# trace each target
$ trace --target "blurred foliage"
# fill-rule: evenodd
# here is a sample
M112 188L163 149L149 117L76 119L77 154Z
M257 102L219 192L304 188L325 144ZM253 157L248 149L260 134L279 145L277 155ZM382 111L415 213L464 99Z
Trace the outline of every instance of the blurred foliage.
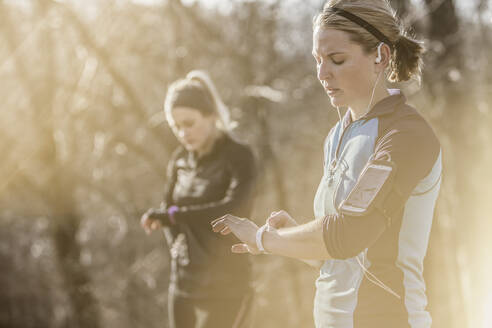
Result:
M230 1L228 6L212 7L170 0L150 6L128 0L84 1L0 0L0 149L3 156L0 165L0 327L166 327L167 318L168 253L161 235L145 236L137 221L142 211L160 203L166 163L177 142L163 119L162 104L168 84L196 67L209 71L239 125L234 134L252 145L262 167L253 219L261 222L272 210L285 209L305 222L312 217L312 199L322 171L322 142L337 117L318 83L311 53L311 19L323 1ZM490 50L490 23L487 18L488 1L476 1L473 14L460 15L452 0L429 0L421 1L393 1L406 22L425 37L428 49L423 84L409 83L398 86L404 89L410 100L432 124L442 143L445 165L444 180L426 263L426 275L435 327L481 327L486 310L484 300L492 299L491 266L486 260L492 224L485 219L491 211L489 191L492 134ZM293 260L262 256L254 259L255 284L257 291L256 327L312 327L312 302L317 271Z

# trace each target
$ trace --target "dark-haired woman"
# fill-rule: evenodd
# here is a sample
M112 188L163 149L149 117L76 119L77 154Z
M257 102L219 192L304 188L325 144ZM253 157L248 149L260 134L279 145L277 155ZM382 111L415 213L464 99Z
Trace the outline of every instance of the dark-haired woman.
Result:
M426 253L435 204L439 192L441 177L441 157L440 144L431 128L416 110L407 104L405 96L398 90L387 90L385 81L398 82L420 77L422 44L406 35L386 0L330 0L314 21L313 54L316 61L318 78L335 108L345 107L349 109L327 136L324 147L324 172L314 202L314 221L300 225L284 211L272 213L265 226L259 228L250 220L228 215L213 221L213 230L226 235L231 232L243 242L232 247L235 253L249 252L255 254L264 251L293 258L323 260L314 301L314 319L317 327L329 328L431 327L431 318L426 309L427 302L423 274L423 261Z
M248 147L235 141L228 132L230 125L228 112L208 75L201 71L191 71L186 78L174 83L169 89L165 104L165 114L169 124L181 145L174 153L168 167L168 176L164 201L159 209L150 209L141 217L141 224L148 233L163 226L171 255L171 272L169 292L169 316L171 328L215 328L248 327L250 318L249 314L252 294L250 288L250 267L248 256L234 257L228 250L233 243L233 238L227 239L220 238L210 230L210 223L214 218L229 213L249 217L252 205L252 192L255 175L254 157Z

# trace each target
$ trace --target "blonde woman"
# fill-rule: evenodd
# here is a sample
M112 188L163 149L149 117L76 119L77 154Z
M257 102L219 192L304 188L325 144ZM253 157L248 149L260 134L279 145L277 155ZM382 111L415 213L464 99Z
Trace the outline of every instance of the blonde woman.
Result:
M423 277L423 262L426 252L436 199L440 188L441 174L440 144L431 128L415 109L408 105L402 91L386 89L386 80L397 82L419 77L421 64L422 44L407 35L386 0L330 0L314 20L313 47L312 53L316 61L318 78L335 108L347 108L346 113L328 134L324 147L324 172L314 202L314 220L306 224L298 225L295 220L283 211L273 213L264 226L260 228L248 219L227 215L212 222L214 231L227 235L231 232L242 241L232 247L233 252L257 254L263 252L301 259L324 260L316 286L314 305L314 318L316 327L352 328L409 327L431 327L431 318L426 309L427 302Z
M181 145L174 153L168 165L168 175L164 201L159 209L150 209L141 218L142 227L149 233L163 226L171 254L171 271L169 293L169 310L170 328L217 328L244 327L248 325L251 300L250 279L250 268L248 256L234 257L228 250L233 243L233 238L222 239L210 230L210 223L214 218L229 213L248 217L252 206L252 190L255 174L254 158L248 147L235 141L229 134L231 124L228 111L208 75L201 71L191 71L186 78L174 83L169 89L165 103L165 114L169 124Z

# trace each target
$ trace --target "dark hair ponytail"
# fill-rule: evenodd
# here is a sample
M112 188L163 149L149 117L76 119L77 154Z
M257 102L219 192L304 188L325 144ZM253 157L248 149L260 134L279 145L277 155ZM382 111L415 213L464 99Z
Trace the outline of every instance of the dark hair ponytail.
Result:
M420 80L421 71L423 66L422 55L424 51L424 47L422 42L410 37L405 33L398 37L398 38L394 43L394 48L392 57L390 63L390 71L389 80L392 82L399 82L406 81L414 77Z

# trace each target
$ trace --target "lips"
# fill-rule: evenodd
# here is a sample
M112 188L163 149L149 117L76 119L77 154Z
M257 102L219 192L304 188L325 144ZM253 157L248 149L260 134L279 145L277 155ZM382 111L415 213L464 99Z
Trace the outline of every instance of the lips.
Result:
M182 140L183 143L188 144L190 145L194 143L194 139L186 138Z
M339 91L341 90L337 88L325 88L325 92L326 91L328 95L332 95L336 94Z

